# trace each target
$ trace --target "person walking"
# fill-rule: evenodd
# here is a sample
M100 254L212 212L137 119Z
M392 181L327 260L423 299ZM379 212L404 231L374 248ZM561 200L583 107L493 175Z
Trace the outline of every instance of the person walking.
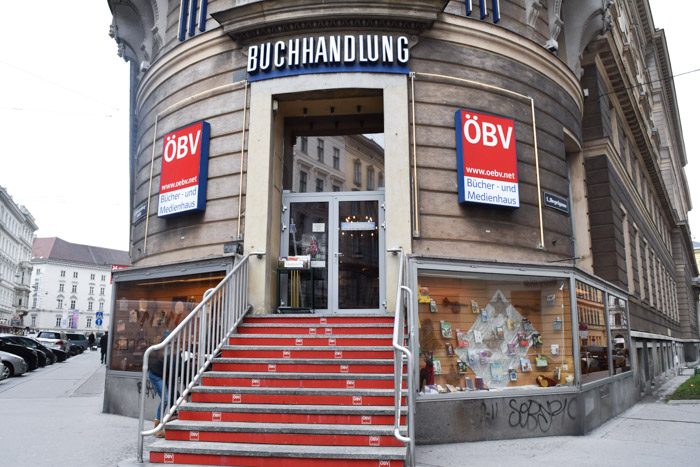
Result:
M161 423L162 407L168 407L168 393L163 391L164 354L163 350L158 350L150 353L148 364L148 378L153 387L155 392L161 400L157 406L154 422L154 429ZM164 430L162 429L154 434L155 437L160 438L164 438Z
M108 332L104 332L106 333L101 337L100 341L101 359L101 363L104 364L106 363L106 355L108 343Z
M94 333L90 333L88 337L89 349L92 351L95 345L95 337Z

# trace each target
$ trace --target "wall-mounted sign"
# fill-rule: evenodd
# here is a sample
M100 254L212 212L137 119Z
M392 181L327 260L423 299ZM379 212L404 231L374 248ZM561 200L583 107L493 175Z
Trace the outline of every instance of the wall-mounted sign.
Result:
M147 207L147 203L143 202L138 206L134 209L132 217L132 223L136 223L137 222L146 216Z
M492 19L493 23L497 23L501 20L500 9L500 0L491 0L492 12ZM487 3L487 0L478 0L478 4L480 13L480 19L483 20L489 15ZM465 8L467 17L472 15L473 9L473 0L465 0Z
M514 121L510 119L479 113L460 108L455 114L459 202L479 203L512 207L519 207L519 196Z
M191 212L204 210L206 201L206 188L208 169L208 152L210 132L210 125L203 120L165 135L163 149L158 208L158 217L164 217Z
M376 230L376 222L341 222L341 231L361 231Z
M178 31L178 39L181 43L188 37L195 36L197 25L200 32L206 31L206 22L207 16L208 0L180 0L180 9ZM199 9L199 15L196 14Z
M407 74L409 71L407 65L409 58L408 37L371 34L353 35L311 36L274 41L249 46L247 71L249 75L249 81L254 81L285 76L314 73L359 72L374 72Z
M558 210L567 214L569 213L569 203L567 198L561 197L548 192L543 192L543 201L545 206L553 209Z

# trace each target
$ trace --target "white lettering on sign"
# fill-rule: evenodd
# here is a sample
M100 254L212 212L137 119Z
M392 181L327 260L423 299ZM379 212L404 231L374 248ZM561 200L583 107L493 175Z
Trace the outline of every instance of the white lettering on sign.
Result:
M242 402L242 398L241 394L232 394L232 403L240 403Z
M336 344L336 338L329 338L328 341L328 345L331 346L335 346Z
M361 419L361 424L364 425L371 425L372 423L372 417L370 416L362 416Z
M361 405L362 405L362 396L353 396L352 399L352 405L356 406Z
M349 389L354 389L355 387L355 380L346 380L346 388Z
M327 319L325 318L320 318L320 324L322 325L326 325L327 323Z
M268 367L268 372L276 372L276 364L269 364Z
M164 463L169 464L174 464L175 462L175 453L164 453Z
M342 359L343 357L343 352L341 351L335 351L334 356L334 358L338 359Z
M309 335L314 336L316 335L316 330L317 332L316 328L309 328Z
M196 431L190 431L189 434L189 440L192 441L199 441L200 437L200 432Z
M248 46L247 70L253 80L274 76L329 71L393 72L408 73L406 66L409 60L409 42L407 36L400 36L369 34L358 35L309 36L281 41L281 40ZM375 65L374 69L365 65Z
M213 422L217 422L222 420L222 413L220 412L212 412L212 420Z
M261 384L260 379L252 379L251 382L251 386L254 387L260 387Z
M369 439L369 446L379 446L380 444L380 438L377 436L370 436Z
M340 372L343 373L348 373L349 371L349 365L341 365L340 368Z
M301 338L296 338L295 341L295 345L298 346L303 346L303 339Z
M467 120L464 125L464 135L468 142L472 144L482 144L491 147L495 147L500 142L503 149L509 149L513 133L513 127L508 127L505 132L501 124L495 125L490 122L482 121L480 125L478 122L478 116L474 115L466 115Z
M197 148L201 137L201 130L199 130L194 134L190 133L178 136L172 134L167 137L165 142L163 156L166 162L171 162L175 159L181 159L185 157L189 154L195 154Z
M291 351L287 350L286 350L284 351L283 352L283 358L287 359L291 358Z
M391 467L391 461L389 460L380 460L378 466L379 467Z
M325 328L325 335L332 335L333 333L333 329L331 328Z

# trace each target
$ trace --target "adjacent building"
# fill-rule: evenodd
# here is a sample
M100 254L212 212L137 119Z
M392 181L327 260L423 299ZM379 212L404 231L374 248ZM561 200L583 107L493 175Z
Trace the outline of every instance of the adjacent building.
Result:
M31 262L33 269L31 280L31 301L25 325L35 329L68 330L84 333L105 331L109 328L112 311L112 270L127 267L130 263L128 254L124 251L71 243L56 237L34 239Z
M0 186L0 325L19 327L24 326L24 318L29 310L30 280L32 272L31 258L32 244L34 233L38 228L33 217L25 207L16 203L4 187Z
M408 255L408 286L415 297L409 312L417 324L412 347L420 361L415 434L421 443L585 433L625 410L673 372L674 356L687 363L699 359L697 266L688 225L689 185L684 170L687 160L665 33L655 27L648 1L553 0L449 1L445 0L305 1L290 0L210 1L108 1L114 17L111 34L131 68L131 193L133 213L129 251L135 267L115 276L119 304L114 328L106 408L126 414L144 349L156 342L233 267L235 251L250 254L248 293L254 313L271 313L283 306L279 257L310 255L312 285L302 298L318 313L385 313L394 311L399 278L398 248Z

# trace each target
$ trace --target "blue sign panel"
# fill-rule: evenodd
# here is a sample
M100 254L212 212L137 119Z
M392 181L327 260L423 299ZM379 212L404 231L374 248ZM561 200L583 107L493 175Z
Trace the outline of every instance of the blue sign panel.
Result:
M97 318L95 321L96 326L101 326L103 324L103 320L101 318Z

